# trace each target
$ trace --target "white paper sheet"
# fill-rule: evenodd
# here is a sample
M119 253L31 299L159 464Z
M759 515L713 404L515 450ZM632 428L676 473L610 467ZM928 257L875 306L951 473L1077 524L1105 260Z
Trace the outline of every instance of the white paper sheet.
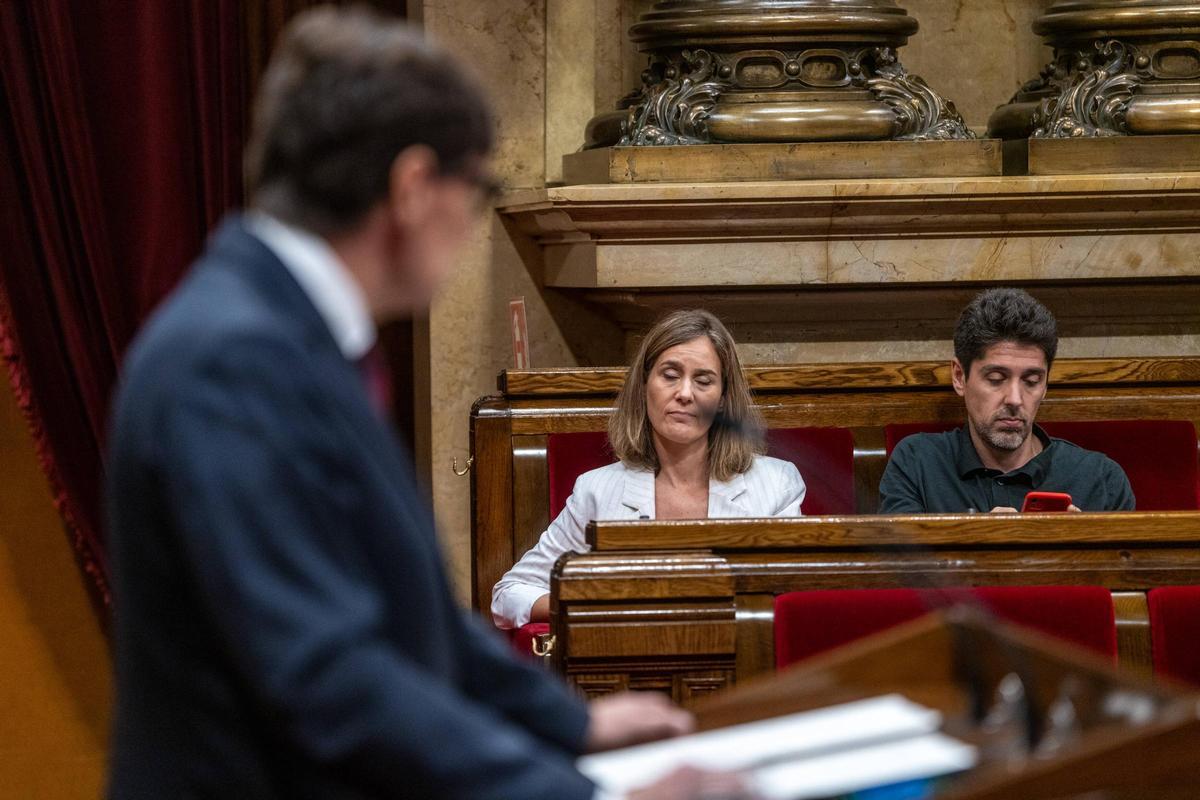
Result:
M646 785L679 766L690 765L707 769L746 771L753 775L760 792L770 800L792 800L829 796L885 784L958 771L972 766L977 761L974 749L937 732L942 720L938 712L913 703L900 695L891 695L770 719L580 758L577 767L606 791L619 794Z

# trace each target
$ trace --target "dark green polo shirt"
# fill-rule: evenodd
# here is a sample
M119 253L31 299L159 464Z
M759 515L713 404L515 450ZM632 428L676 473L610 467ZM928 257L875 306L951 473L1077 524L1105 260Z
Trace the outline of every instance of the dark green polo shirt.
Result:
M1043 450L1022 467L1006 473L983 467L966 426L948 432L915 434L901 440L892 453L880 483L880 513L951 513L971 511L987 512L998 505L1020 509L1028 491L1064 492L1071 495L1074 504L1084 511L1133 510L1135 500L1127 478L1120 466L1103 454L1084 449L1065 440L1050 437L1035 423L1033 432L1043 444Z

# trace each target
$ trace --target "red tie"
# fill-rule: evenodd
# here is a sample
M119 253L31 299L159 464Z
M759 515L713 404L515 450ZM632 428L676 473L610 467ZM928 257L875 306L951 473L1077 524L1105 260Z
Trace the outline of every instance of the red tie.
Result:
M390 419L393 408L393 396L390 370L383 351L377 343L359 359L358 365L362 375L369 400L378 415L385 420Z

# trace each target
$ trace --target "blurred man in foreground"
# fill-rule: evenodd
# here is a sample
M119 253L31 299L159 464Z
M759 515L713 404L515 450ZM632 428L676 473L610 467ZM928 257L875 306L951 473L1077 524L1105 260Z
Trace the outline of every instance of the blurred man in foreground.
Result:
M584 706L553 678L516 660L453 603L428 511L414 483L410 463L373 402L362 364L375 342L377 323L427 308L487 200L491 121L484 97L453 61L404 26L369 12L323 9L300 16L287 30L261 85L247 161L253 210L226 221L181 286L144 329L128 355L113 420L109 497L116 607L117 707L110 788L111 797L301 797L593 798L596 788L572 766L578 753L686 732L692 719L657 695L619 695ZM649 798L737 792L729 778L688 771L674 774L635 796Z

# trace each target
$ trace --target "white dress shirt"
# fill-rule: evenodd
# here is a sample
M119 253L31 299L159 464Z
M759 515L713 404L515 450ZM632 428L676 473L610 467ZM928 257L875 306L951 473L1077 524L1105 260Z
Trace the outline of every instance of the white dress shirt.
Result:
M326 241L311 233L285 224L261 212L249 212L244 218L245 227L275 254L299 285L325 322L343 355L351 362L359 361L371 348L377 339L376 327L369 313L362 290Z
M589 549L584 537L586 525L593 520L655 519L655 474L649 470L629 468L619 462L583 474L577 480L563 510L541 536L537 545L526 553L497 583L493 591L492 614L497 626L508 630L528 623L533 602L549 592L550 570L560 555L567 552L585 552ZM709 480L708 518L771 517L801 516L800 506L807 490L795 464L766 456L755 456L750 469L726 482Z

